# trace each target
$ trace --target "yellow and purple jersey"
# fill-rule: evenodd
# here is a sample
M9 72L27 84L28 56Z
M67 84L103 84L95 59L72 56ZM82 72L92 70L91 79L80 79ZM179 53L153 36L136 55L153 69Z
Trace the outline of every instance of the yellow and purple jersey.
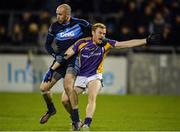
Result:
M106 55L109 51L109 50L115 46L115 42L117 41L109 39L106 44L105 44L102 46L100 46L96 44L94 44L91 37L87 37L89 38L85 38L81 39L74 44L73 47L74 52L78 54L79 62L80 71L79 71L78 75L80 76L84 76L88 77L94 75L98 73L102 73L103 71L103 66L104 60L106 56Z

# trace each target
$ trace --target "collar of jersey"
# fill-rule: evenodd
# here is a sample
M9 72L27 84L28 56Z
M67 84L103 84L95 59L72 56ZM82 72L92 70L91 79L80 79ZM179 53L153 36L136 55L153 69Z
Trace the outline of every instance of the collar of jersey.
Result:
M67 25L70 24L70 21L61 25L65 26Z

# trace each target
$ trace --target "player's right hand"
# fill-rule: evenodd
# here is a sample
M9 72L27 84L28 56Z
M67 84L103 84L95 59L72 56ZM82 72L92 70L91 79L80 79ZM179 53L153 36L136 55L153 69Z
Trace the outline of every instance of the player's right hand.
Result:
M68 54L64 54L62 55L57 55L56 54L55 59L59 64L63 64L66 63L67 59L65 58L67 55Z
M49 69L46 74L43 80L45 82L51 81L52 79L52 78L54 71L53 69L49 68Z
M65 56L59 55L55 55L55 60L59 63L61 63L63 61L64 57Z

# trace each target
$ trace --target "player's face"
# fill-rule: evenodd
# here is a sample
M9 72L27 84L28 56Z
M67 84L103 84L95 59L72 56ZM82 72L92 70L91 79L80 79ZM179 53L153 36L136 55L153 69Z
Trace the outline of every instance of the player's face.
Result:
M56 11L57 16L57 20L60 24L65 23L68 21L68 17L65 9L61 7L58 7Z
M97 44L101 44L102 43L102 39L105 37L106 33L106 29L102 28L98 28L94 31L92 31L93 39L93 41Z

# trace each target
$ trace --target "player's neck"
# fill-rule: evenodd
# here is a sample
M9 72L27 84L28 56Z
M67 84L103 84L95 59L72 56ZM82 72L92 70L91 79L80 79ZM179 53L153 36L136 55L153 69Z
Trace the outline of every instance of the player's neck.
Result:
M64 25L68 25L70 22L71 17L69 17L66 19L67 20L62 23Z
M93 36L92 39L93 44L98 45L98 42L97 41Z

